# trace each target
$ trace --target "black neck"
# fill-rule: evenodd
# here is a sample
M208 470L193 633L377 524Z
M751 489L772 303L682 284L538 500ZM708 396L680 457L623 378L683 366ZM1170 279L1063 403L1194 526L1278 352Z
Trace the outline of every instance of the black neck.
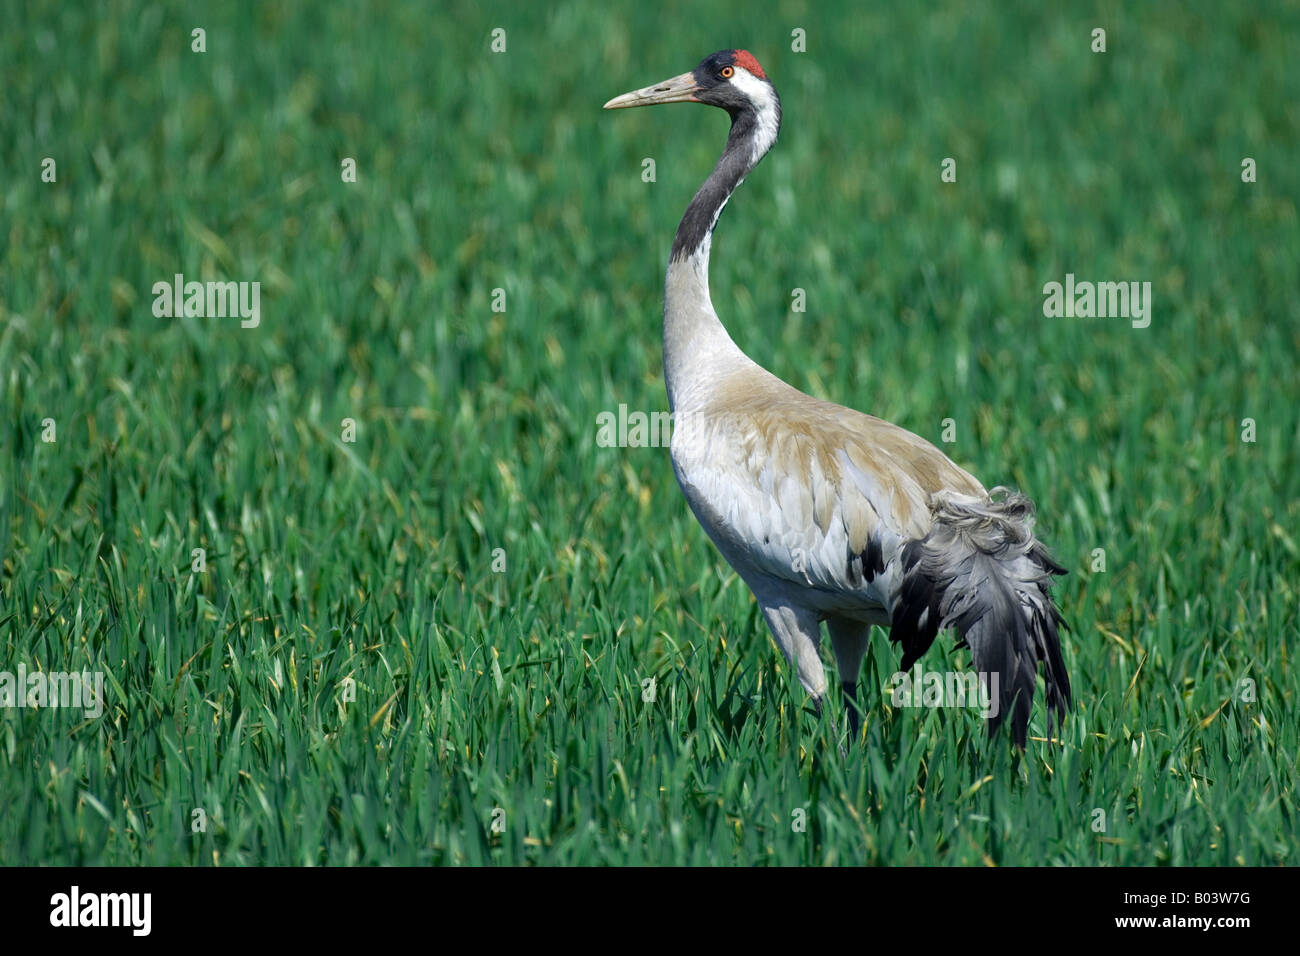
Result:
M712 232L718 216L732 193L761 157L754 154L757 132L756 116L751 109L733 113L730 132L725 148L712 173L700 188L687 208L677 230L670 256L670 261L689 258L703 245Z

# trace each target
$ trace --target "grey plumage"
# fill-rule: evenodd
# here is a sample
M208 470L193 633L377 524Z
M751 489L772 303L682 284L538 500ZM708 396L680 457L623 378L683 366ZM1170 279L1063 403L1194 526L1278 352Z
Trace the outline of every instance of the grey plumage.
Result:
M1066 573L1032 534L1034 507L1029 498L996 487L986 499L939 492L932 497L933 522L926 537L907 542L901 550L902 577L894 607L890 637L904 646L903 672L929 648L939 629L953 628L971 651L975 668L987 688L989 673L999 674L999 708L988 720L989 734L994 733L1009 712L1015 742L1023 748L1039 664L1043 665L1049 715L1062 719L1071 705L1070 683L1060 652L1058 626L1063 622L1049 592L1051 576Z

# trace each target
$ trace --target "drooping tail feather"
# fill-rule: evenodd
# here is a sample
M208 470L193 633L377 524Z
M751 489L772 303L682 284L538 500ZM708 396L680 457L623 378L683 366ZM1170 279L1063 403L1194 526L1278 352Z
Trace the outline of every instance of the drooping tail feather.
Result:
M1039 663L1043 663L1050 730L1054 713L1059 723L1071 705L1070 682L1060 651L1058 627L1063 621L1049 591L1051 576L1067 573L1032 534L1034 505L1027 497L996 487L987 499L941 492L932 497L933 523L925 538L906 542L901 551L901 581L894 600L890 637L904 646L902 669L906 671L930 646L939 630L953 627L972 652L974 667L987 688L990 674L998 674L998 707L987 723L991 736L1009 712L1015 743L1024 748Z

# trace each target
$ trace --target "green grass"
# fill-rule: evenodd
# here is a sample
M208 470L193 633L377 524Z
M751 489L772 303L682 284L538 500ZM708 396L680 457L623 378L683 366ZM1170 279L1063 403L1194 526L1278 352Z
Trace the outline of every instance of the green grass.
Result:
M1296 864L1300 592L1300 223L1300 79L1296 4L1083 5L1068 17L1031 3L877 10L790 1L774 5L396 3L208 10L153 4L39 4L5 14L0 51L0 670L101 670L109 676L106 714L0 708L0 862L55 864L639 863ZM988 484L1013 484L1037 499L1041 534L1071 571L1058 588L1077 707L1058 744L1046 744L1040 696L1023 757L966 710L893 710L884 692L900 654L878 633L864 671L865 742L841 760L830 723L814 717L740 583L687 512L664 450L596 447L598 412L664 408L658 336L663 266L677 218L722 145L726 117L686 106L602 115L606 98L687 69L712 50L739 44L757 54L785 100L783 138L727 208L714 245L713 299L734 337L755 359L800 388L890 419L938 442L944 418L957 430L944 450ZM1069 271L1082 279L1151 281L1155 316L1144 331L1121 319L1044 319L1041 287ZM151 286L174 275L262 282L261 321L153 317ZM925 658L931 669L968 666L946 637ZM1092 27L1108 28L1108 52L1089 52ZM942 158L957 159L958 183L939 183ZM192 27L207 29L207 53L189 52ZM792 28L807 30L807 54L790 52ZM358 159L359 182L340 182L346 156ZM57 159L57 183L40 182L43 157ZM496 26L507 28L507 53L488 50ZM1244 156L1256 159L1258 183L1240 181ZM192 549L206 548L208 571L191 573ZM807 312L789 311L794 287L807 290Z

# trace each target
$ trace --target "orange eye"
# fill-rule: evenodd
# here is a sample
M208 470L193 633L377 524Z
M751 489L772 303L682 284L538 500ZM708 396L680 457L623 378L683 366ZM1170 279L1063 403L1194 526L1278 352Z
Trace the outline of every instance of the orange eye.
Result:
M724 66L720 72L720 74L724 79L728 79L733 76L734 72L733 67L729 66Z

